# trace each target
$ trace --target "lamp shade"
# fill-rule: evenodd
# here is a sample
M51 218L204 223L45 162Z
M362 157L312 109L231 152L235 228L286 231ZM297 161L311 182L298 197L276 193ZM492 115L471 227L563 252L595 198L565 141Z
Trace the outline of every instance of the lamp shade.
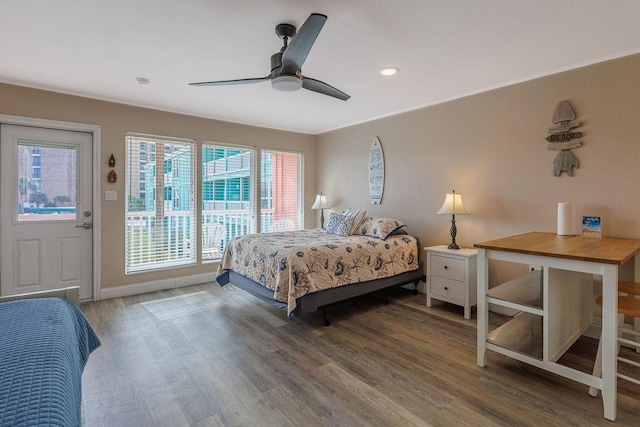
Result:
M330 207L327 200L327 197L321 193L317 195L313 205L312 205L311 209L329 209Z
M436 214L459 215L468 215L468 213L464 206L462 201L461 194L453 192L448 194L447 192L445 200L441 208Z

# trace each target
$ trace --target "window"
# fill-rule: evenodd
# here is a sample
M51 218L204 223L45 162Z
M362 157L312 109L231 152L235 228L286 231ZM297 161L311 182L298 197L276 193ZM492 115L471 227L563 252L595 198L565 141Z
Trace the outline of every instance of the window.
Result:
M180 205L179 202L179 191L178 189L174 189L173 196L173 208L174 210L178 209Z
M126 165L126 273L145 271L193 264L196 260L197 243L195 226L196 222L195 193L196 195L194 140L189 140L127 133L125 138L127 154ZM156 154L148 163L141 163L141 153L147 150ZM173 173L173 169L179 170L180 173ZM156 171L162 171L158 177Z
M202 151L202 261L208 261L219 259L226 243L233 237L250 233L257 231L256 218L256 206L254 161L255 155L255 149L236 146L232 147L211 143L203 143Z
M277 220L277 224L287 224L286 229L303 229L303 207L302 203L303 187L303 157L301 153L270 150L262 150L261 155L261 231L268 231L275 230L282 231L281 227L272 226Z

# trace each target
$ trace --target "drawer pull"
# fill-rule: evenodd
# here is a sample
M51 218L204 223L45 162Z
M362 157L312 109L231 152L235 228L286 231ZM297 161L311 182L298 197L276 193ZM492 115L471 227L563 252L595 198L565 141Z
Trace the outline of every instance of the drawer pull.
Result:
M448 290L448 287L446 286L443 288L446 290Z
M445 264L444 269L448 269L448 265L447 267Z

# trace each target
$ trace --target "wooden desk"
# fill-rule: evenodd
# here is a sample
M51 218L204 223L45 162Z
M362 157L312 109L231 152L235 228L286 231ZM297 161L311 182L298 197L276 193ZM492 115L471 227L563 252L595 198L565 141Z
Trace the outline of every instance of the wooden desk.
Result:
M616 355L617 287L619 266L634 257L640 250L640 240L575 236L561 236L551 233L534 232L475 244L478 249L478 317L477 364L482 367L486 366L486 351L491 350L601 390L604 404L604 418L614 421L616 417L617 391L617 370ZM602 339L602 379L557 363L561 356L590 325L592 314L592 274L603 275ZM541 272L533 272L527 276L488 290L488 264L490 259L543 267ZM519 329L509 331L509 324L489 334L488 323L488 308L489 302L522 311L511 326ZM521 340L526 335L533 343ZM516 343L511 346L512 338L517 338Z

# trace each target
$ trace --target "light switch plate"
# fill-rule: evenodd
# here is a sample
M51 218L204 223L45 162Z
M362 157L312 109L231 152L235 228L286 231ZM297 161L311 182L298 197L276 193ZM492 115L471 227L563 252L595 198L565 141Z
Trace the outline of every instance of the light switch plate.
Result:
M105 191L105 200L117 200L117 191L113 190L109 190Z

